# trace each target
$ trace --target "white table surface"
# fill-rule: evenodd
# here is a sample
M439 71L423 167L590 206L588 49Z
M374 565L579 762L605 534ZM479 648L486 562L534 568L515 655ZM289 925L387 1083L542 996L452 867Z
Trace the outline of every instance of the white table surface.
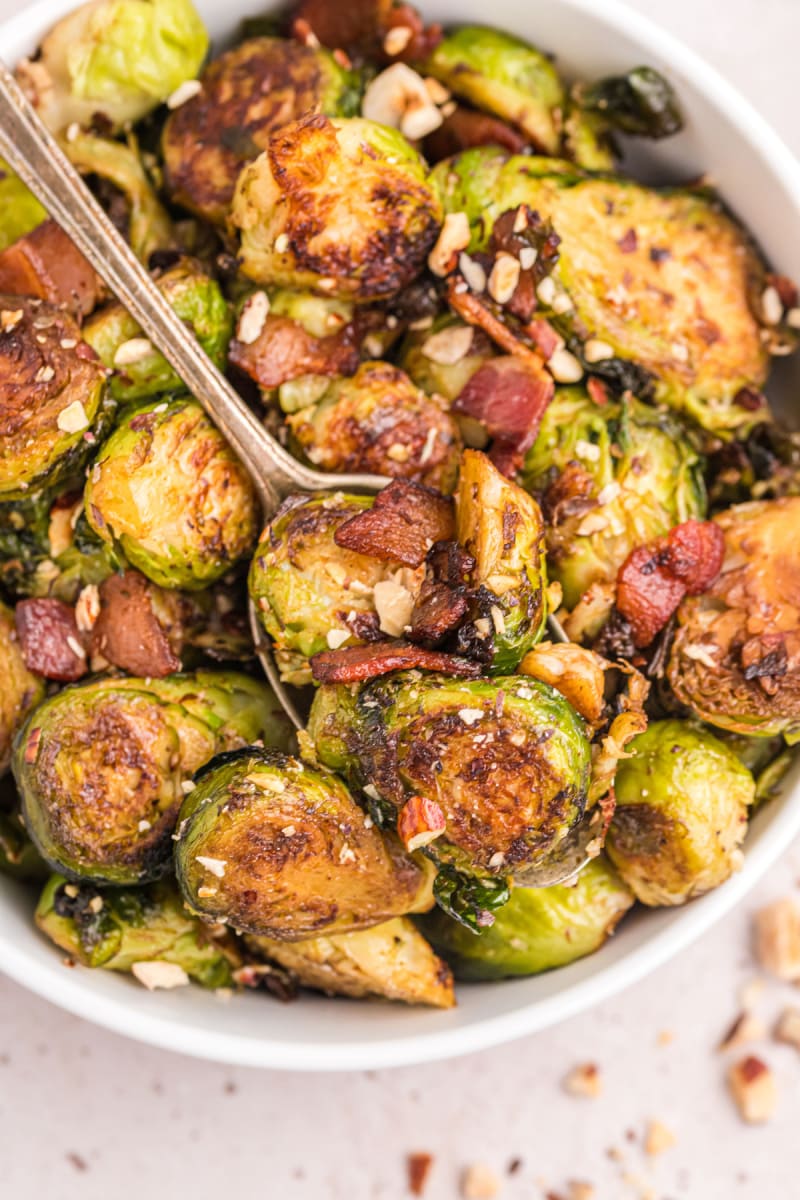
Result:
M405 1154L422 1149L435 1155L425 1200L457 1197L460 1171L472 1162L486 1163L501 1178L501 1198L540 1200L574 1178L592 1181L598 1200L789 1200L800 1195L797 1118L800 1111L800 1054L768 1041L758 1050L775 1070L781 1095L777 1117L764 1128L742 1126L724 1088L725 1060L714 1046L740 1008L738 993L757 973L748 944L752 911L767 900L797 890L800 879L800 846L796 845L746 903L687 953L620 997L541 1035L459 1061L394 1071L334 1076L294 1076L206 1064L135 1044L65 1014L0 977L0 1196L15 1200L122 1200L251 1195L270 1200L391 1200L405 1196ZM796 84L800 23L800 0L631 0L634 7L659 19L723 70L800 153ZM566 1096L560 1082L570 1067L583 1060L598 1064L606 1087L599 1101ZM676 1133L677 1146L650 1160L640 1148L644 1127L657 1117ZM760 1009L767 1022L800 995L796 989L770 985L763 993ZM0 18L18 7L14 0L0 0ZM512 1177L505 1171L515 1157L523 1163ZM659 1042L662 1030L675 1034L669 1046Z

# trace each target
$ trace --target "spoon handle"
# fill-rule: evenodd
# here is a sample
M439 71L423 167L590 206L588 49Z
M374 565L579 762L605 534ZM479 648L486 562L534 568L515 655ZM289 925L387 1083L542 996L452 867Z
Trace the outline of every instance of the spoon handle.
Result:
M64 230L211 417L251 475L266 517L272 514L286 494L298 490L314 491L349 487L377 491L389 481L379 477L354 475L326 475L300 465L268 432L205 353L190 329L180 320L90 192L53 137L40 120L8 68L0 60L0 153Z

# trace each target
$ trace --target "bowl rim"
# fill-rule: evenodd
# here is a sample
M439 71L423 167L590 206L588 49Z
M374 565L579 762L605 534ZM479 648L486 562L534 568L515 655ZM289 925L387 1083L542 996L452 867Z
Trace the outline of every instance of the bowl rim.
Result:
M522 1004L512 1011L480 1018L461 1026L363 1041L294 1041L269 1037L267 1021L263 1037L224 1029L224 1008L220 1007L220 1028L212 1031L176 1021L172 1015L132 1005L126 988L112 997L93 989L89 975L66 972L58 955L44 963L0 930L0 970L22 986L70 1012L114 1032L161 1048L219 1062L292 1071L343 1071L384 1068L436 1061L482 1050L539 1031L603 1001L647 975L697 939L741 900L800 832L800 776L746 854L741 872L715 891L692 903L683 915L617 961L557 993ZM603 0L601 18L608 26L620 28L646 51L651 51L670 69L696 86L748 143L759 146L760 155L785 188L800 214L800 163L772 127L718 70L651 18L629 8L622 0ZM53 7L51 0L38 0L0 23L0 32L14 44L32 27L45 27ZM557 0L577 15L598 16L596 0Z

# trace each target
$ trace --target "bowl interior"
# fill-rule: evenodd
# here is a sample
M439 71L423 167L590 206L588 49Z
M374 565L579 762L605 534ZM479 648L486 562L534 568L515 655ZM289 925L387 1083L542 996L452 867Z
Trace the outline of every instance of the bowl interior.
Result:
M600 953L557 972L527 980L459 987L459 1007L450 1014L308 996L286 1007L252 994L227 1003L197 988L150 994L129 979L98 971L65 970L57 953L32 927L32 893L0 877L0 969L61 1006L130 1036L196 1055L238 1063L293 1069L353 1069L423 1061L474 1050L541 1028L597 1002L651 970L698 935L734 905L800 830L800 763L779 798L753 819L743 871L720 889L682 909L635 913ZM710 174L733 211L750 228L777 269L800 280L800 240L796 236L800 206L800 168L776 136L728 84L672 38L613 0L540 0L524 7L515 0L494 0L491 24L515 32L556 53L564 74L592 77L646 63L663 70L676 86L688 118L686 131L665 143L631 152L625 166L647 179L672 183ZM55 19L75 6L76 0L41 0L1 26L3 57L11 63L30 51ZM239 20L258 6L246 0L195 0L219 45L234 35ZM769 387L775 410L794 424L800 423L794 398L800 379L800 360L784 361ZM448 22L486 21L487 12L481 0L426 0L421 5L427 18Z

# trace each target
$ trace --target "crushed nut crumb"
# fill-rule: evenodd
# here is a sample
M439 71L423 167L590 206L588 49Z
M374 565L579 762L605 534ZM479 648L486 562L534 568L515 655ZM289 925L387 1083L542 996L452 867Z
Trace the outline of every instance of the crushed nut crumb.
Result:
M462 1175L460 1188L462 1197L466 1200L492 1200L498 1194L500 1186L499 1180L492 1170L483 1164L475 1164L466 1168Z
M599 1069L595 1063L584 1063L576 1066L568 1073L563 1082L564 1089L571 1095L588 1098L598 1098L602 1093L602 1081Z
M769 1067L760 1059L751 1055L732 1065L728 1073L728 1085L732 1096L742 1119L749 1124L759 1124L768 1121L774 1114L777 1104L777 1091L773 1074Z
M789 982L800 980L800 909L793 899L786 897L764 907L757 912L755 918L755 932L756 954L761 965L779 979Z

